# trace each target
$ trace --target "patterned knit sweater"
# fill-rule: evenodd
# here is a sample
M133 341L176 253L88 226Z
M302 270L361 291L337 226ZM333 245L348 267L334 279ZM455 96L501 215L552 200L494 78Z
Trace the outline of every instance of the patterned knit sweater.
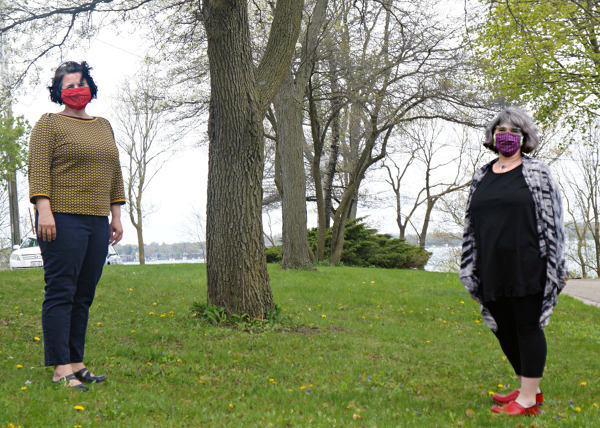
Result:
M50 199L52 212L101 216L108 216L111 204L125 204L125 198L122 175L119 160L119 155L110 123L106 119L98 117L88 120L79 119L57 114L44 114L36 124L31 134L29 150L29 199L34 204L37 197L45 197Z
M538 236L541 255L546 261L546 281L540 321L540 327L544 327L549 323L549 319L558 300L558 295L566 285L563 277L568 275L565 265L564 250L565 241L562 202L559 186L554 179L548 166L538 159L533 159L523 156L523 175L533 197L535 208ZM460 275L461 280L471 295L481 303L482 297L480 288L481 280L476 267L477 251L474 230L471 224L470 206L473 194L483 178L497 160L496 159L483 167L474 174L467 202L464 229ZM482 317L487 326L496 331L497 325L490 312L481 304L481 311Z

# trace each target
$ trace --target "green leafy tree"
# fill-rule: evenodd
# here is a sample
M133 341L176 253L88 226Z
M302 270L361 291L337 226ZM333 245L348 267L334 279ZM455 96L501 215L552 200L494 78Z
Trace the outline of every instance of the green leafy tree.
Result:
M483 69L483 83L488 85L493 95L510 103L525 104L533 107L537 119L543 124L553 124L560 118L573 125L600 115L600 47L598 37L600 30L600 2L596 0L482 0L483 5L488 6L488 10L478 15L479 24L475 27L474 52Z
M0 174L2 186L6 186L9 176L15 172L23 169L27 162L27 139L31 128L28 122L22 116L16 117L0 117Z

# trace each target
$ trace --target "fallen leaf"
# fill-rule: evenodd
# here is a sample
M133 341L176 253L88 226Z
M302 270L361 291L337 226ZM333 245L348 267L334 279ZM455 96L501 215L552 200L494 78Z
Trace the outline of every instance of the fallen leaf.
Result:
M472 418L474 415L475 417L475 411L471 409L467 409L466 412L465 411L467 417Z

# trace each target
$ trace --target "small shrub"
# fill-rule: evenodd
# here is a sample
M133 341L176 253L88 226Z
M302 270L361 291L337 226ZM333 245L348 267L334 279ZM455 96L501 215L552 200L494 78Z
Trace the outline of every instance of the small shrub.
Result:
M282 259L282 247L280 244L279 246L275 246L267 247L265 252L266 252L267 263L280 263Z
M192 306L192 312L198 320L214 325L224 325L236 327L240 327L245 330L253 330L272 327L281 323L286 320L283 319L281 307L276 304L274 309L270 309L266 311L263 317L256 318L252 318L246 313L239 314L231 313L227 313L225 308L214 305L207 305L203 303L194 303Z

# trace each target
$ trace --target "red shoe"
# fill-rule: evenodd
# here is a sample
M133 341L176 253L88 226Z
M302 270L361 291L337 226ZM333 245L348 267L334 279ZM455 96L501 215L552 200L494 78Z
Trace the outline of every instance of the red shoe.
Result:
M494 394L491 399L496 403L502 405L508 404L513 401L517 399L520 393L520 392L517 388L510 393L505 395Z
M517 403L514 401L502 407L493 406L491 409L492 412L497 413L504 413L510 416L523 416L521 415L531 416L531 415L535 416L539 415L539 404L526 408Z
M504 405L516 400L521 392L517 389L506 395L502 395L494 394L492 397L493 401L498 404ZM536 403L539 405L543 404L543 392L539 392L541 393L536 394Z

